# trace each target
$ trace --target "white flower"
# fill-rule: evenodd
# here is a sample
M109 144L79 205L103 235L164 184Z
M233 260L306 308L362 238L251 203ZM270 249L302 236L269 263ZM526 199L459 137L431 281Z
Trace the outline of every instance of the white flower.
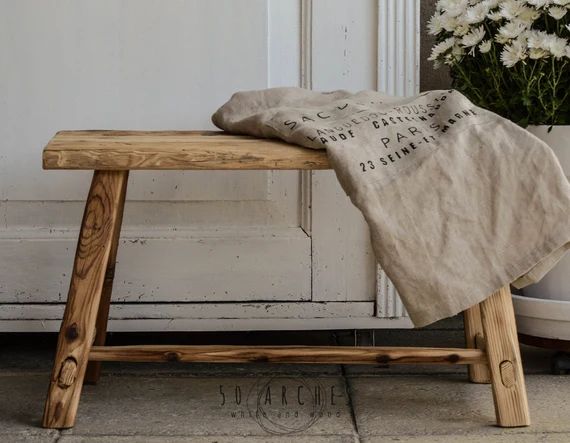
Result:
M483 1L483 2L478 3L474 6L467 9L467 11L465 15L465 19L468 24L474 24L482 22L486 17L489 12L489 6L487 2Z
M452 50L451 54L457 59L461 58L465 53L465 51L463 47L456 43L453 47Z
M481 53L489 53L492 47L492 41L490 40L485 40L479 45L479 49Z
M499 5L503 0L485 0L482 2L486 3L489 10L497 8Z
M551 0L527 0L527 3L536 7L537 8L541 8L545 6L548 6L551 2Z
M468 0L440 0L438 4L438 9L447 13L451 17L456 17L461 15L465 13L469 4Z
M569 11L565 8L560 6L551 6L548 11L550 16L558 20L562 19L566 14Z
M570 0L437 0L435 13L431 18L428 24L429 33L433 35L453 35L434 47L430 59L437 65L454 65L460 63L466 54L476 57L480 57L496 49L500 52L501 63L510 68L529 58L535 60L553 57L559 59L565 57L570 58L570 27L569 21ZM537 30L544 27L542 21L548 16L562 24L550 32Z
M482 41L486 34L484 26L480 26L477 28L473 29L461 39L461 44L465 47L472 47L478 45Z
M534 30L526 31L527 43L528 47L532 49L532 48L541 49L546 49L546 39L548 35L545 31Z
M521 0L506 0L500 5L501 15L505 18L510 20L514 19L523 12L525 5Z
M446 14L445 14L441 16L441 22L440 20L441 25L445 31L450 32L454 32L456 28L458 25L458 21L456 17L453 17Z
M464 56L465 52L464 48L458 44L455 44L452 49L451 52L447 53L444 57L444 64L451 66L458 63L461 59Z
M500 11L497 11L489 13L487 17L491 20L494 21L500 21L504 18L503 17Z
M523 60L527 57L526 46L522 39L518 39L512 41L510 45L505 45L505 46L501 54L501 60L504 65L508 68L512 68L518 63Z
M498 30L499 34L502 38L501 40L504 41L511 39L517 38L526 28L526 24L517 21L513 21L507 23Z
M435 15L431 17L429 21L427 26L428 30L429 35L437 35L441 32L443 31L442 19L440 14L435 14Z
M547 41L548 49L552 55L556 58L561 58L565 56L567 52L568 42L566 39L561 38L554 35L549 35Z
M568 40L557 36L558 35L548 33L543 31L532 30L527 32L526 35L528 40L527 44L528 48L538 50L533 52L537 55L542 53L542 51L547 51L556 58L562 58L567 54Z
M548 57L550 55L548 51L544 49L540 48L532 48L530 49L529 50L529 58L536 60L536 59L540 59Z
M520 22L525 22L529 26L537 20L541 15L541 11L535 7L528 7L524 1L520 0L504 0L500 5L500 12L502 17L508 20L516 20Z
M471 31L471 27L467 24L460 24L455 28L454 35L458 37L460 37L464 36L470 32Z
M456 41L456 37L450 37L445 40L435 45L430 56L427 60L434 61L438 59L447 52L455 45Z
M516 18L519 22L524 22L530 27L537 19L541 17L541 12L538 10L534 8L524 7L520 12Z

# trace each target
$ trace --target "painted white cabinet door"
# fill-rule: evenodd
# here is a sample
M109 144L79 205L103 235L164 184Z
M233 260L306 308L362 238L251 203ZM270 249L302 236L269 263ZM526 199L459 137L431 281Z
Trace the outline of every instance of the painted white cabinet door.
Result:
M0 205L0 330L57 330L67 292L76 237L91 173L85 172L41 171L41 149L56 130L64 129L211 129L210 114L235 91L286 85L320 89L376 89L378 72L378 0L207 0L0 0ZM376 267L364 221L339 186L332 172L136 172L131 175L113 299L111 330L244 329L403 326L376 318Z
M3 303L58 303L65 299L77 230L90 179L90 172L41 171L41 150L57 129L213 129L209 116L235 91L299 83L299 6L295 1L273 6L264 0L237 2L230 0L44 0L0 1L0 57L2 61L0 87L0 192L2 229L0 241L1 278L0 289ZM296 301L311 300L311 240L301 226L303 208L300 172L168 172L133 172L129 184L124 236L120 250L114 302Z

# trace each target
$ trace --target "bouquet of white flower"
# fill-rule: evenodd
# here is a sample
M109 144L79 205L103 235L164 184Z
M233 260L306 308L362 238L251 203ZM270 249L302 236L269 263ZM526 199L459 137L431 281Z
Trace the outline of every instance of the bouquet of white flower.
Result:
M531 125L569 125L570 119L570 0L438 0L436 11L429 24L429 32L437 37L437 42L430 58L438 68L444 64L450 68L454 87L480 106L491 110L523 126Z

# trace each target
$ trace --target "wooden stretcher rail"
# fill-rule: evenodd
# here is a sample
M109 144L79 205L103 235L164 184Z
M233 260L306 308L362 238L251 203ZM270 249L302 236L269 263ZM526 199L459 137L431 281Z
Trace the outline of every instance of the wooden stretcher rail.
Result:
M281 363L338 364L487 364L486 354L480 349L446 348L380 347L307 347L303 346L285 347L217 346L204 346L135 345L137 346L92 346L88 360L95 361L163 362L168 361L226 363L247 363L256 362Z

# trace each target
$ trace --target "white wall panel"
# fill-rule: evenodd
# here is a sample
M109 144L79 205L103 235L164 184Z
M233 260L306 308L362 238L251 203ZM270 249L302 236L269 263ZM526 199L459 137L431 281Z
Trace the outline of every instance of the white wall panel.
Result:
M56 130L93 128L148 129L210 129L209 115L236 90L301 85L318 89L374 89L381 86L383 66L396 66L396 83L409 78L413 64L410 54L389 52L393 65L383 60L384 33L407 29L393 22L388 31L380 27L382 6L381 0L0 0L0 231L0 330L56 330L67 289L75 238L91 173L41 171L41 148ZM409 319L373 318L376 296L376 267L363 218L345 196L332 172L147 172L131 174L114 298L121 303L112 309L111 330L143 330L397 327L409 324ZM382 317L402 314L395 296L379 308ZM410 21L412 0L400 0L407 5L396 15Z
M257 0L238 2L231 0L0 0L0 167L0 307L22 303L23 316L31 302L46 307L65 301L77 233L91 172L41 171L41 152L46 142L59 129L211 129L210 115L237 90L259 89L274 85L297 85L299 81L300 47L300 3ZM272 300L309 300L311 296L311 240L299 226L302 209L299 172L236 171L144 172L131 173L113 301L151 303L159 312L161 303Z
M354 207L340 186L333 171L314 171L312 175L313 292L315 301L355 301L374 300L376 296L376 263L370 244L368 228L359 210ZM373 0L359 0L347 2L342 0L313 0L312 17L312 62L311 71L313 88L318 90L345 89L353 91L376 88L377 73L377 2Z
M0 0L0 67L0 200L83 200L88 184L88 173L46 173L41 171L41 150L51 136L59 129L199 129L212 127L208 116L236 90L259 88L268 86L268 28L266 0L248 0L247 5L231 0L202 1L198 0ZM157 173L138 174L129 191L129 198L151 200L240 199L265 198L264 173L216 173L208 189L203 189L203 174Z
M313 0L313 50L312 54L313 66L313 89L321 90L340 89L344 88L349 90L370 89L376 89L377 72L377 34L378 30L377 13L377 4L375 0Z
M163 230L124 232L118 255L113 300L121 302L194 302L276 300L311 300L310 265L310 246L301 230L249 229L242 227L238 229L181 231ZM28 232L25 239L4 235L0 237L5 259L0 267L3 277L0 281L0 291L3 303L59 303L66 299L78 230L54 233L48 230Z

